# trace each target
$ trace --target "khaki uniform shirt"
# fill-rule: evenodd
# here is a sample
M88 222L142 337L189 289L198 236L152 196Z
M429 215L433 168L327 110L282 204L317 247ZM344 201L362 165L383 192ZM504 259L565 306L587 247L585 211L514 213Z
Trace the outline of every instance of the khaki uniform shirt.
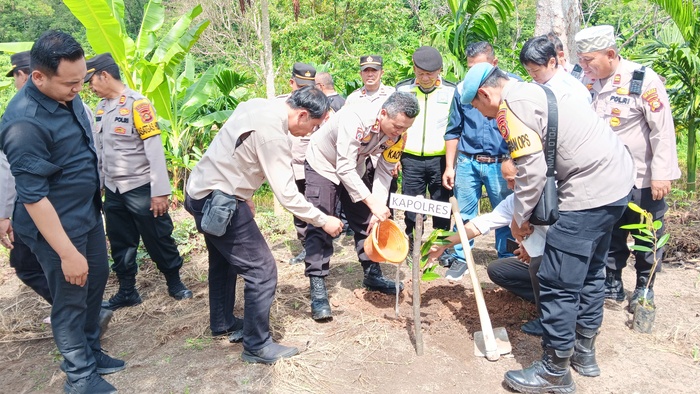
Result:
M327 221L327 216L305 199L299 192L295 183L291 166L292 158L288 127L288 106L280 99L254 99L238 105L234 112L218 133L201 159L192 172L186 190L189 196L195 199L202 199L216 189L235 197L240 200L251 200L254 193L261 185L267 179L275 196L285 208L297 217L317 227L323 227ZM248 135L237 148L235 146L240 137Z
M171 190L162 142L155 112L150 102L141 94L126 87L119 97L112 99L104 99L98 103L95 112L94 134L100 172L104 175L104 186L113 192L125 193L136 188L150 183L152 197L171 195Z
M290 140L292 148L292 165L294 177L295 180L305 180L304 169L305 156L309 141L310 136L305 136L299 137L295 136L290 133L288 137ZM284 103L291 94L286 94L275 97Z
M590 90L593 100L593 107L599 117L603 119L629 148L634 158L637 172L635 184L637 188L650 188L652 180L672 180L680 178L676 147L675 130L668 96L661 78L650 68L645 68L645 74L640 95L630 94L629 90L633 72L641 68L641 65L621 58L617 68L611 77L595 81L584 76L583 82Z
M382 83L380 83L379 89L373 93L369 94L365 86L352 92L346 99L345 105L366 104L371 104L371 108L378 113L384 103L391 94L395 92L395 87L387 86Z
M373 112L371 104L346 106L333 116L312 136L306 156L306 160L315 171L337 185L342 182L353 202L361 201L373 194L381 201L387 201L388 193L392 177L391 171L399 160L405 143L405 134L396 140L389 139L379 128L378 111ZM371 192L361 179L366 171L366 158L379 155Z
M634 164L630 154L620 140L605 122L590 111L585 100L575 94L563 92L554 92L558 102L558 131L555 167L558 190L559 209L563 211L574 211L595 208L615 202L627 195L634 185ZM519 225L528 220L541 195L546 179L547 165L543 148L548 119L548 110L546 94L540 86L516 81L506 82L501 94L502 102L497 117L498 129L508 144L518 169L515 188L514 218Z

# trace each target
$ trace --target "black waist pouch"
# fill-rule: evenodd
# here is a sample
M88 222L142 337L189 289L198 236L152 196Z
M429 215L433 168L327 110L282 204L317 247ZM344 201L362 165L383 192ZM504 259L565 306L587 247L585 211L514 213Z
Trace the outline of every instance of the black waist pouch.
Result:
M205 233L215 236L220 236L224 235L232 219L236 212L238 202L235 197L227 194L218 190L214 190L211 195L211 198L205 202L202 212L201 228Z

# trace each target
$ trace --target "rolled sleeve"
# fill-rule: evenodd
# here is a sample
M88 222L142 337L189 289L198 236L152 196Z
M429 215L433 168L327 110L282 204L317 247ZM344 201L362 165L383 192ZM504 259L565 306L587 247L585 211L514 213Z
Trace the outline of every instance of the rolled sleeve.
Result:
M463 121L464 115L462 112L462 106L460 102L459 94L455 89L455 94L450 108L447 128L444 137L446 141L460 138L462 133L463 127Z
M674 123L667 93L663 84L659 78L655 76L652 82L647 89L647 93L652 89L656 90L658 103L661 103L662 107L655 112L651 110L651 104L645 101L643 106L644 116L650 128L649 139L653 156L651 160L651 180L674 180L679 178L681 174L677 164L678 160L677 155Z
M62 168L50 162L50 153L47 148L51 145L49 133L31 122L18 122L8 126L3 139L3 150L7 155L7 159L10 164L11 172L15 179L15 188L17 195L17 203L34 203L49 195L50 182L60 179L62 172Z

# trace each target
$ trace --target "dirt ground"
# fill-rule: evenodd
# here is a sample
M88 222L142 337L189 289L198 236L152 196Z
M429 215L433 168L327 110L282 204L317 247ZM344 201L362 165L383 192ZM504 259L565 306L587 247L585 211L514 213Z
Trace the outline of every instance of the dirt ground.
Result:
M325 324L312 321L308 296L309 280L303 276L303 265L288 265L287 260L299 249L291 225L291 217L259 217L258 221L267 229L266 236L278 261L279 282L271 318L274 338L282 343L296 345L303 349L300 355L271 366L247 364L240 360L241 345L211 339L208 327L207 253L198 234L188 240L183 279L194 292L194 299L178 302L168 297L164 280L148 259L142 264L137 283L144 302L138 306L117 311L101 344L111 355L128 361L126 370L105 377L124 393L509 393L502 380L505 371L522 368L541 356L540 339L519 332L520 325L534 316L534 306L490 283L484 268L495 257L492 235L481 238L474 248L477 270L494 327L506 327L513 351L496 362L473 356L473 334L481 329L469 278L456 282L443 279L421 284L421 313L424 355L415 355L410 269L404 264L399 268L406 288L400 298L399 317L394 316L395 297L367 292L361 288L362 274L349 237L342 237L337 243L328 283L334 318ZM657 315L653 334L639 334L629 329L630 314L619 304L607 304L602 328L597 344L597 356L603 374L596 378L585 378L573 373L579 393L697 393L700 368L700 261L681 250L673 250L670 263L665 263L656 285ZM49 306L16 278L4 252L0 256L0 393L61 393L65 375L59 370L60 358L52 339L50 327L40 322L49 314ZM623 277L628 287L633 286L634 269L626 269ZM110 276L106 296L116 292L116 279ZM395 265L382 265L387 277L395 277ZM684 229L699 224L685 216ZM175 212L178 222L190 220L186 214ZM237 302L237 315L243 310L241 301ZM237 290L242 301L242 283Z

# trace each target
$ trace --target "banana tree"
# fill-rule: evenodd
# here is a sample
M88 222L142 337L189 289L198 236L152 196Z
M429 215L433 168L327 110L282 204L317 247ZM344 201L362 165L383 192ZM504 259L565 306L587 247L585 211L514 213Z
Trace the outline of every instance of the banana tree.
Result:
M451 53L445 57L445 71L453 72L456 77L460 78L464 75L466 68L466 57L465 50L468 44L475 41L487 41L493 44L498 36L498 23L495 14L501 23L505 21L515 9L511 0L448 0L447 4L451 12L439 20L431 35L433 43L444 43Z
M653 64L655 70L664 75L667 79L666 83L674 114L676 124L687 131L688 144L687 149L687 179L686 190L691 193L696 191L697 140L696 135L700 118L700 21L700 8L689 0L650 0L667 12L673 21L673 25L663 29L655 41L647 45L639 59L648 64Z

